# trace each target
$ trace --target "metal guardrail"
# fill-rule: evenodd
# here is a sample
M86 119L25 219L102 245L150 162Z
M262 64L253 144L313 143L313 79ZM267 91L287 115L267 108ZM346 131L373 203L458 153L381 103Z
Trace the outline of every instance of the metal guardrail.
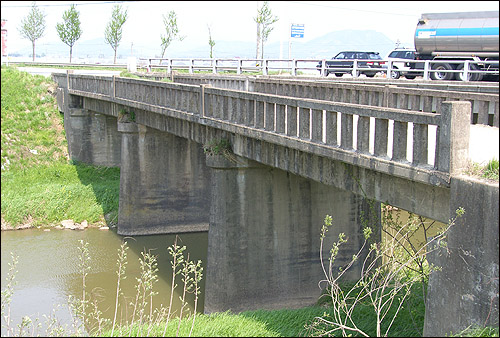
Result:
M270 71L275 70L290 72L293 76L297 75L298 71L308 71L319 72L320 76L324 77L327 75L327 71L331 73L339 72L346 73L351 73L353 77L357 77L366 70L376 70L379 68L367 68L359 65L359 61L368 62L372 62L375 60L337 60L335 62L346 63L346 67L333 68L331 67L326 67L326 59L246 59L233 58L231 59L190 58L149 58L145 59L139 59L139 67L146 68L150 73L154 69L165 69L168 74L173 70L187 70L191 73L198 72L210 72L216 74L222 71L235 71L237 75L246 72L262 72L263 75L268 75ZM421 60L407 60L417 65L423 64L422 69L412 69L407 71L408 73L423 76L424 80L429 80L432 73L447 73L462 74L463 81L470 81L473 74L488 75L498 75L498 61L451 61L441 60L437 61ZM392 66L396 61L388 60L380 60L386 67L380 68L379 72L387 74L396 69ZM460 69L435 69L436 65L445 64L456 64ZM490 65L491 70L486 71L477 69L476 65L480 64L485 65Z

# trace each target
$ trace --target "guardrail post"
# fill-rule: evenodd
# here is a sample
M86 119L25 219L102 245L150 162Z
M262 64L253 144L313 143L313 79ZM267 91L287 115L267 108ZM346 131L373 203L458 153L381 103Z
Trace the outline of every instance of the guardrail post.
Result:
M212 72L213 74L217 74L217 59L213 58L211 61L212 65Z
M426 62L425 60L424 66L424 70L423 79L425 80L429 80L429 76L430 62L428 59Z
M268 63L267 65L268 60L264 59L263 58L263 63L262 67L263 75L268 75Z
M297 74L297 62L294 58L292 61L292 76L296 76Z
M321 72L321 76L323 77L327 76L326 71L326 59L323 59L322 61Z
M238 59L237 62L238 62L237 69L237 74L240 75L241 73L242 64L242 60L240 59Z
M471 113L471 103L468 101L445 101L442 103L441 118L441 122L438 128L437 138L439 141L439 145L436 149L435 164L436 169L440 171L447 172L451 175L456 174L467 166L468 161Z
M359 76L358 71L357 72L358 64L357 66L358 61L355 59L353 63L353 65L352 76L356 78Z
M171 73L172 70L171 61L170 59L167 59L167 73Z
M471 61L467 60L464 62L464 66L463 73L464 71L463 81L469 81L469 76L470 62Z
M194 60L193 59L189 59L189 74L193 74L193 64Z
M393 62L394 61L390 60L388 62L387 74L387 78L392 78L392 68Z

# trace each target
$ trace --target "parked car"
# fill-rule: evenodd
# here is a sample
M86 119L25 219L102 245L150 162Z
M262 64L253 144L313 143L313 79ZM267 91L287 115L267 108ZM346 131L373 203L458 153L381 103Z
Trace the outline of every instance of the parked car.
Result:
M410 64L409 60L415 60L416 56L416 52L415 49L401 48L396 48L389 53L386 58L387 61L392 61L392 70L390 76L393 79L397 79L403 76L408 79L414 79L420 73L410 72ZM390 65L387 63L387 67Z
M332 73L339 77L340 77L347 73L352 73L352 71L354 60L358 60L357 65L358 70L356 76L364 74L368 77L374 77L379 72L384 71L385 60L383 61L378 52L345 51L342 51L330 60L325 61L325 77ZM317 67L321 74L322 61L320 61Z

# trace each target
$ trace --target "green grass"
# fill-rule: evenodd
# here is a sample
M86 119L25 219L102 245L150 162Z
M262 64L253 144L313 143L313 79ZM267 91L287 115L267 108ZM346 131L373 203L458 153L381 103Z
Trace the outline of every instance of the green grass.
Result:
M465 171L466 174L471 176L494 181L499 181L499 160L495 158L492 159L485 164L486 165L474 162L470 162L468 166Z
M68 162L67 145L63 124L63 115L58 112L55 96L56 83L42 76L34 76L11 67L2 66L1 71L1 142L2 146L1 159L2 168L1 175L2 182L1 199L2 226L13 227L24 225L39 226L54 225L67 218L79 223L85 219L91 224L99 224L116 221L118 209L119 179L119 168L101 168Z

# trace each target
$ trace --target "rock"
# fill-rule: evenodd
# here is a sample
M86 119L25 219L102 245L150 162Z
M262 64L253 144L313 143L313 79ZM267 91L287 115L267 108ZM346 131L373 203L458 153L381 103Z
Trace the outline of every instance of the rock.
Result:
M99 230L109 230L109 227L105 226L104 227L100 227Z
M80 227L85 229L86 228L88 227L88 223L85 219L80 225Z
M64 220L62 221L61 222L61 223L64 228L74 230L76 228L73 220Z

